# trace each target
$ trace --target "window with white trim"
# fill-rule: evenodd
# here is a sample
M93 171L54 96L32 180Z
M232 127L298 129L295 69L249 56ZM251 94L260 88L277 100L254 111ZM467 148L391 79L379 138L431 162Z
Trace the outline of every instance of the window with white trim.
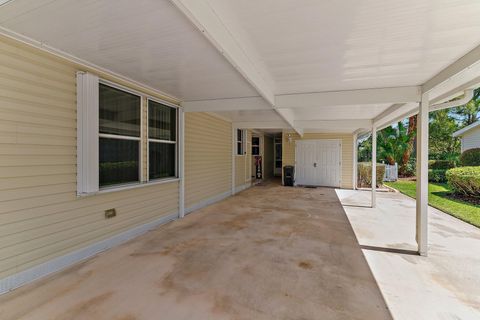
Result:
M114 189L120 189L128 185L145 183L151 180L157 180L177 177L177 165L178 108L168 103L160 101L110 82L101 80L93 74L78 71L77 76L77 194L82 195L95 193L103 188ZM143 163L148 164L144 171ZM144 130L144 124L149 126Z
M244 155L245 147L245 130L239 129L237 129L237 155Z
M172 177L176 177L177 141L176 143L177 131L177 109L152 100L148 100L148 137L149 159L149 180Z
M99 188L115 185L135 182L139 182L141 178L140 168L141 128L141 97L101 83L99 85Z

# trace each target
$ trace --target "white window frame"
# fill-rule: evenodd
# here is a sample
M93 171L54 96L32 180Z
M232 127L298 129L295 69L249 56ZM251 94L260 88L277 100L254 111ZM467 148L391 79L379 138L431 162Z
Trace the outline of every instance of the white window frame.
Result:
M180 114L180 107L171 103L101 78L89 72L77 72L77 196L85 196L129 189L157 184L179 181L179 154ZM172 142L148 138L148 100L150 100L176 109L176 114L175 163L175 177L160 178L149 181L149 152L148 147L150 139L160 142L170 143ZM140 137L136 137L99 133L99 91L100 83L140 97ZM99 186L99 138L108 138L139 141L139 181L102 187ZM147 170L144 170L144 152L146 152L146 158ZM146 110L146 117L143 115Z
M136 96L140 99L140 136L138 137L127 136L121 135L100 133L98 129L98 141L101 138L105 138L123 140L137 141L139 146L139 155L138 177L139 177L138 181L132 181L132 182L116 184L102 187L99 186L99 190L107 190L112 189L119 188L132 185L137 185L145 181L142 175L143 171L143 151L142 144L143 138L142 136L144 129L143 117L142 114L144 106L144 99L141 93L103 79L99 78L98 84L99 88L101 84Z
M147 96L146 103L146 142L147 161L146 180L147 182L152 181L159 181L171 179L179 179L178 165L179 167L179 150L178 146L179 132L179 128L180 124L179 119L179 107L167 102L153 97ZM176 128L175 141L165 140L150 138L149 133L149 100L166 106L174 109L176 113ZM175 177L156 178L158 179L150 179L150 175L149 172L150 168L149 147L149 142L175 144Z
M235 137L236 145L236 155L241 156L247 155L246 154L246 131L245 129L237 129L236 134L236 139ZM238 131L240 130L241 132L241 136L242 140L240 142L238 139ZM241 144L241 153L238 152L238 145Z

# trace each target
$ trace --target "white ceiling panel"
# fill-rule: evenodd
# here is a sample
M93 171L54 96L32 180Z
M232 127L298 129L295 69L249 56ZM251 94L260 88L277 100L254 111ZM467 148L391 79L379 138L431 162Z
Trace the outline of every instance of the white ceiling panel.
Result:
M246 1L226 0L208 0L227 25L241 25L243 30L237 36L254 49L275 82L276 94L420 85L475 47L480 45L480 0L357 0L329 1L307 0L300 1L282 0Z
M258 94L191 23L167 0L14 0L0 7L0 25L8 29L49 45L79 58L160 90L182 100L194 100L254 96Z
M376 104L374 105L354 105L336 106L328 107L306 108L298 108L292 109L294 114L295 120L333 120L372 119L390 107L390 104Z

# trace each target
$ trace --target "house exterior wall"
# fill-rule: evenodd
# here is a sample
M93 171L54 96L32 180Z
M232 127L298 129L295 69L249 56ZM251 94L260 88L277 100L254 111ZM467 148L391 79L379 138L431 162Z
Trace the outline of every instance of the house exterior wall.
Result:
M480 148L480 127L479 127L472 129L465 133L461 138L461 152L474 148Z
M353 134L329 133L305 133L303 137L292 131L283 131L282 136L283 147L282 158L282 167L289 165L295 165L295 140L301 140L334 139L338 139L342 140L342 152L341 181L341 188L353 188ZM288 136L291 136L291 142L289 142ZM282 180L283 178L283 169L282 171Z
M228 122L208 113L185 113L185 207L188 209L196 206L209 199L221 198L231 194L232 164L232 124Z
M179 183L174 179L168 182L146 184L140 187L82 197L77 197L76 191L76 107L76 71L83 71L95 73L104 79L148 95L174 103L174 101L155 92L98 70L83 66L5 37L0 37L0 282L0 292L9 288L9 283L17 284L48 273L52 263L63 267L76 261L78 251L84 255L104 249L120 241L120 235L134 236L139 232L178 215ZM186 115L186 146L185 150L186 190L186 207L197 204L229 189L231 185L231 128L229 123L207 114ZM115 208L118 216L107 220L104 216L104 210ZM144 152L143 165L143 175L147 174L146 152ZM20 272L31 272L29 276L12 279Z

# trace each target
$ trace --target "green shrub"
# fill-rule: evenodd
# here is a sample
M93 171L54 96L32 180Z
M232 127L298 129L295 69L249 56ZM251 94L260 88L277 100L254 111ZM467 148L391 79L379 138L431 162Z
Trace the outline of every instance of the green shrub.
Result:
M446 182L447 181L446 176L446 169L429 169L428 172L428 178L429 182L442 183Z
M429 169L438 170L436 169L441 169L445 170L450 169L455 167L455 162L452 160L429 160Z
M406 165L402 166L399 167L399 176L404 177L410 177L415 176L416 172L416 160L414 157L410 157L410 158Z
M480 166L470 166L468 167L462 167L450 169L446 172L446 177L451 188L455 193L460 194L476 197L480 197Z
M474 148L465 151L461 154L460 158L460 162L461 166L480 166L480 148Z
M358 163L358 185L361 187L371 187L372 165L371 163L367 162L362 162ZM385 165L383 164L378 164L377 162L376 178L377 182L377 186L378 186L382 185L385 172Z

